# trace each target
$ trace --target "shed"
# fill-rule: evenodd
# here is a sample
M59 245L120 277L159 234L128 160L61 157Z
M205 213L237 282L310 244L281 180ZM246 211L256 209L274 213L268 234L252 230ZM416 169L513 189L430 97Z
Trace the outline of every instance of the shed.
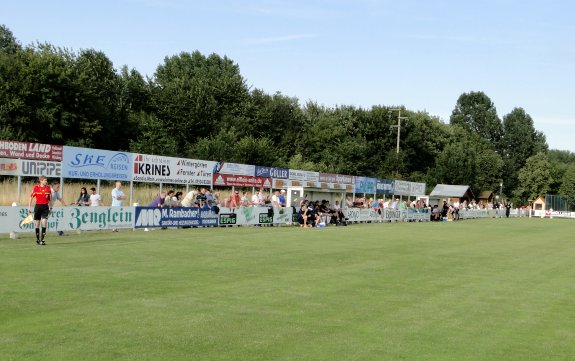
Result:
M465 200L469 202L474 199L474 195L469 186L465 185L455 185L437 184L429 196L430 200L433 199L437 200L442 199L451 201L454 200L461 201Z
M483 190L485 191L481 191L477 199L479 201L483 201L486 203L491 203L494 201L495 195L492 191L488 190Z
M546 209L546 204L545 199L540 196L533 201L533 204L532 209L538 211L545 211Z

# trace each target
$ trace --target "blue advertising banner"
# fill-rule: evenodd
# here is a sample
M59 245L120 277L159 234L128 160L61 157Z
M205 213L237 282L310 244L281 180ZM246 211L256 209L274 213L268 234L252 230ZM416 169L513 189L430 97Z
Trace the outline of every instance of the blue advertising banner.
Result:
M170 227L203 226L218 226L219 215L211 211L198 208L190 208L186 207L180 208L137 207L135 209L135 219L134 228Z
M98 179L109 180L123 180L128 181L132 180L133 170L133 154L129 153L94 149L64 146L62 166L62 177L67 178Z
M276 179L289 179L290 174L289 169L280 168L272 167L259 166L255 166L255 173L254 175L258 177L270 177Z
M389 195L393 194L394 188L394 182L393 180L385 179L377 179L376 187L377 193L378 194L385 194Z
M359 193L374 194L376 193L376 189L377 179L373 178L364 177L356 176L355 179L355 193Z

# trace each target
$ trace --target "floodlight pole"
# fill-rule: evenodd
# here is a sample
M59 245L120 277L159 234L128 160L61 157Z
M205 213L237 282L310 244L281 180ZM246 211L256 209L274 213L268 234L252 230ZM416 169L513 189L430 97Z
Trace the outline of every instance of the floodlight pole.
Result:
M397 155L399 153L400 143L401 122L401 120L406 120L409 118L407 117L401 117L401 110L403 110L399 108L397 109L389 109L389 111L398 111L397 125L391 126L393 127L397 127L397 134L396 151Z

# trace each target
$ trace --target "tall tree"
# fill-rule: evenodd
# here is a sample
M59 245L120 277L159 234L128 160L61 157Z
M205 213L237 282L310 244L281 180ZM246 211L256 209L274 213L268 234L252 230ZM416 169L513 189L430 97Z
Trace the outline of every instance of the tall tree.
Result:
M525 166L519 171L519 185L515 192L520 201L525 204L527 201L535 199L537 196L541 196L545 194L549 191L552 179L550 170L551 166L546 153L544 152L540 152L527 159Z
M503 176L506 187L510 192L517 188L519 182L518 177L520 169L524 166L527 159L538 152L546 151L548 147L546 143L545 136L540 132L535 130L532 118L521 108L515 108L508 114L503 117L503 135L500 148L505 164L505 172Z
M196 50L192 54L184 52L178 55L165 58L164 64L159 65L154 75L152 96L156 113L159 119L164 122L166 131L175 137L180 149L185 149L194 143L213 134L220 129L227 129L234 125L236 119L243 116L248 105L248 89L237 65L231 59L213 54L206 57Z
M561 183L559 190L559 195L565 197L569 203L570 209L575 209L575 164L568 165L568 167L562 178Z
M494 149L498 149L502 134L502 125L497 114L496 108L490 98L482 92L469 92L461 95L458 100L450 118L451 125L459 125L466 129L479 135L493 145Z

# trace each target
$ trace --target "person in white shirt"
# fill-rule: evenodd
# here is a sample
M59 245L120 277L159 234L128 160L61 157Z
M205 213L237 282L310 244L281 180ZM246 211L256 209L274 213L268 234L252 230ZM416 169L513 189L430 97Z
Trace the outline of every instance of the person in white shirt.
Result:
M62 197L59 192L60 190L60 184L58 183L54 183L51 187L51 195L49 203L49 205L50 213L53 208L57 199L63 206L67 206L66 205ZM57 232L59 236L63 236L64 232L60 230L61 231L57 231Z
M90 196L89 200L88 205L92 207L101 206L102 204L101 197L100 195L96 193L96 188L92 187L91 189L90 187Z
M252 206L256 207L261 204L260 203L259 195L260 191L258 190L256 190L252 196L251 198Z
M121 207L123 204L123 200L127 198L126 197L124 193L121 189L121 185L122 186L120 181L116 181L115 183L115 187L112 191L111 196L112 194L112 206L117 206Z

